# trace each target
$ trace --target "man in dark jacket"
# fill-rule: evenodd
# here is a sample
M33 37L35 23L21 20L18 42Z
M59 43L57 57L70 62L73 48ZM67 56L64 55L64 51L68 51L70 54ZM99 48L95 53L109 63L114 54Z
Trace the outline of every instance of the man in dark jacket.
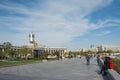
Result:
M101 69L100 73L104 73L102 74L105 75L108 73L105 71L108 71L106 70L110 68L109 65L110 67L109 62L109 57L105 57L104 63Z

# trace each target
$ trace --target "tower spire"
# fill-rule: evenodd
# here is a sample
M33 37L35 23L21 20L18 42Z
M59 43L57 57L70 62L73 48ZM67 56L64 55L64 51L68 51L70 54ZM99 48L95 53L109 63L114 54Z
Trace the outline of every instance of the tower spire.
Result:
M29 43L34 43L35 42L34 38L35 40L35 35L31 32L29 35Z

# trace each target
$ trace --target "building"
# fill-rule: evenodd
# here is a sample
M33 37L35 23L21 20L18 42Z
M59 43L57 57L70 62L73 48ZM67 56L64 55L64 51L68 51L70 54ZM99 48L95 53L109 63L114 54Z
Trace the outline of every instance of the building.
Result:
M99 52L111 50L114 52L120 52L120 46L118 45L100 45L102 46L88 48L84 48L80 49L80 51L85 52L91 51L94 52Z
M80 51L85 52L91 51L92 52L98 52L98 48L92 47L94 48L84 48L80 49Z
M33 49L37 48L38 45L35 41L35 35L32 33L30 33L29 36L29 43L28 47Z
M35 57L39 57L42 52L46 52L50 55L53 55L53 57L56 52L59 53L59 57L60 55L63 59L64 58L64 54L67 50L67 48L63 47L45 47L41 48L38 48L34 50L35 52Z
M114 52L120 52L120 46L118 45L102 45L97 47L98 49L98 51L105 51L112 50Z
M11 46L11 50L15 50L16 51L20 50L24 48L28 48L32 51L26 55L28 56L35 57L40 57L40 54L43 52L48 52L50 56L51 55L57 53L55 52L59 53L59 55L63 58L64 58L64 54L67 50L67 48L63 47L46 47L45 45L39 44L35 41L35 35L32 33L30 33L29 36L29 44L28 45L20 46ZM0 45L0 52L4 52L4 50L3 45ZM21 57L26 57L24 55ZM31 53L32 53L32 54L31 55ZM21 56L21 55L20 54L20 56Z
M94 52L98 52L98 48L97 48L92 44L91 46L90 44L90 48L85 48L79 49L80 53L81 51L84 52L90 52L88 51Z
M29 36L29 48L33 49L34 51L34 57L39 57L42 52L48 52L49 54L50 55L55 54L53 53L58 52L61 57L62 55L62 58L64 58L64 54L67 50L67 48L63 47L47 47L44 45L36 43L35 39L35 35L32 33L30 33Z

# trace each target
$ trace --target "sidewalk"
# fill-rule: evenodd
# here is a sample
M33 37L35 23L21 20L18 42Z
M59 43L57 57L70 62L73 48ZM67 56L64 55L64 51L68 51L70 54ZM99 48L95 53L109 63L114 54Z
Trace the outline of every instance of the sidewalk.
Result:
M84 57L81 59L77 58L67 59L60 61L62 60L58 61L54 61L42 63L38 63L23 65L10 67L2 68L0 70L0 80L104 80L101 75L98 74L99 68L97 65L96 58L91 59L91 61L90 65L86 65L86 62Z

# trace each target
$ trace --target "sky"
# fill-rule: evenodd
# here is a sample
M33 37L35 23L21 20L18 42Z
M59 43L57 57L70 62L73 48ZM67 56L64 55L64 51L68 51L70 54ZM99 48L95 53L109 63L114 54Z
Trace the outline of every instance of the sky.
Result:
M48 47L66 47L70 50L77 50L81 48L87 48L91 45L97 46L102 45L120 45L120 0L0 0L0 43L6 42L10 42L14 45L20 45L18 46L30 44L29 43L29 35L31 32L35 34L35 41L40 44L42 44Z

